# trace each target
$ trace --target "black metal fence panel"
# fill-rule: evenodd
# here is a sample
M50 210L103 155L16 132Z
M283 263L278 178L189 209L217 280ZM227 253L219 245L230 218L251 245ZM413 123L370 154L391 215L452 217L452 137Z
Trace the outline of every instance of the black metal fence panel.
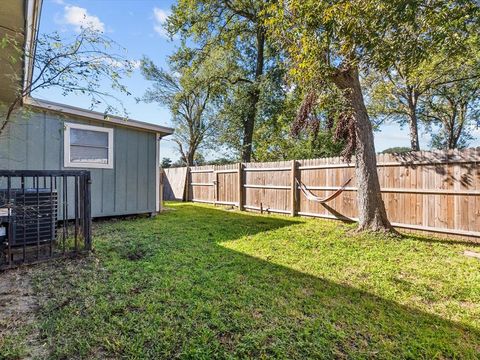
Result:
M92 237L91 230L91 179L89 171L77 170L34 171L35 170L16 171L0 170L0 269L10 268L23 264L39 262L58 257L72 256L91 250Z

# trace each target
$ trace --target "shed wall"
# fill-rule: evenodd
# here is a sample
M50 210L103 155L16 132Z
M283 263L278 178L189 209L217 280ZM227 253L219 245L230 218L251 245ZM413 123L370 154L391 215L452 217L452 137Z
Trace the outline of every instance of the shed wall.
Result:
M114 169L86 169L91 171L92 179L92 216L97 217L156 212L156 149L157 145L156 134L114 125L103 124L93 121L88 121L50 112L30 112L17 115L8 126L5 133L0 137L0 169L19 170L57 170L64 169L64 154L63 141L64 122L73 122L105 127L114 128Z

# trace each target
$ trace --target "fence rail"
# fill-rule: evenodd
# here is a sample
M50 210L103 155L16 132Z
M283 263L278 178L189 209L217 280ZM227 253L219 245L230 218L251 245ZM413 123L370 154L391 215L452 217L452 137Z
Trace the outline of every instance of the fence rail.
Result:
M165 176L167 182L176 184L176 198L196 202L233 205L243 209L266 212L356 221L358 216L357 211L355 168L353 163L345 163L341 158L323 158L306 160L191 167L191 168L166 169ZM413 152L405 154L382 154L377 156L377 167L382 195L390 221L397 227L407 229L449 234L476 240L480 239L480 148L473 149L425 152ZM338 190L349 177L353 179L340 195L326 204L314 203L304 195L296 184L295 179L301 182L315 195L324 198ZM165 199L170 199L167 193Z

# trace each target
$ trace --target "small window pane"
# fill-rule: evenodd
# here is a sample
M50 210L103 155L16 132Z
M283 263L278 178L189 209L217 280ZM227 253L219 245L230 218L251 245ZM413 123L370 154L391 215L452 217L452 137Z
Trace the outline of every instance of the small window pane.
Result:
M108 164L108 149L106 148L88 147L75 145L71 145L70 160L73 163L84 163L82 162L91 163Z
M70 141L71 145L95 146L108 148L108 133L104 132L88 130L78 129L72 128L70 131Z

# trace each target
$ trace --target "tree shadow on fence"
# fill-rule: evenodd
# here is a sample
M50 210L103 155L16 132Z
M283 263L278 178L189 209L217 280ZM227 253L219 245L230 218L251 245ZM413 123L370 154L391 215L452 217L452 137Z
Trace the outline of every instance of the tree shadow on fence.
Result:
M421 152L410 152L390 155L397 161L408 168L416 169L419 166L429 169L433 169L438 174L444 176L444 181L450 184L459 183L466 188L473 184L474 176L480 176L480 169L478 165L478 157L480 153L479 148L475 149L459 150ZM462 170L462 174L457 175L447 171L445 167L450 164L455 164Z

